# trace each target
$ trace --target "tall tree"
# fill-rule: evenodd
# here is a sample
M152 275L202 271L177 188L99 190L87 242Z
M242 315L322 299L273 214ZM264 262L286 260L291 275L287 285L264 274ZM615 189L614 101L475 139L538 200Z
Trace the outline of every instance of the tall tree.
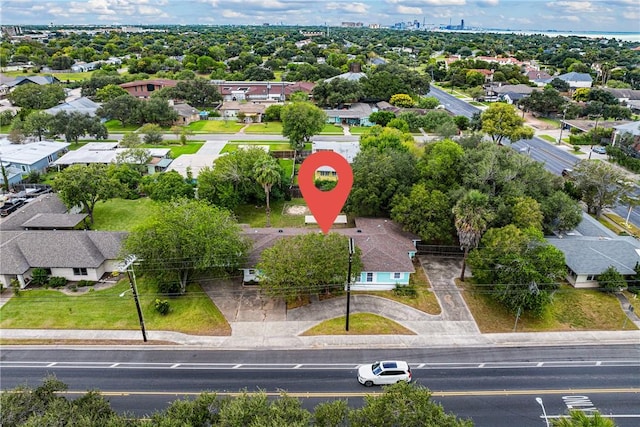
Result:
M141 101L128 94L121 95L106 102L98 109L96 113L99 117L109 119L116 119L120 121L122 126L128 123L135 123L139 122L141 106Z
M339 289L343 289L347 281L349 252L348 237L335 233L330 233L326 235L318 233L307 234L281 238L271 247L263 251L256 268L259 272L260 286L269 296L286 298L292 300L307 295ZM360 250L357 246L352 262L352 278L358 277L362 267Z
M455 217L454 222L458 235L459 242L461 247L464 251L464 255L461 276L461 280L464 281L464 277L467 257L470 249L477 248L482 234L486 229L492 215L489 209L489 201L487 195L476 190L470 190L457 202L452 211Z
M280 166L274 158L267 156L255 166L255 180L264 188L266 199L266 227L270 227L270 194L272 187L280 182L282 178Z
M65 99L65 95L63 87L58 84L41 85L33 84L24 84L17 87L9 93L8 98L12 104L27 110L39 110L51 108Z
M482 131L486 133L492 138L493 142L500 144L507 138L512 142L522 139L532 138L534 134L533 129L524 126L524 120L518 116L514 109L511 105L503 103L492 103L488 109L483 112L481 116L482 124Z
M61 199L70 210L75 206L80 206L84 212L88 214L92 225L94 221L94 209L97 202L107 200L118 195L120 188L119 182L113 179L109 178L106 165L98 164L83 165L79 164L69 166L55 176L52 186L58 193Z
M311 137L321 132L326 121L326 114L319 108L308 102L296 102L286 105L281 112L281 117L283 126L282 135L288 137L292 148L297 152L303 150L305 143L309 142Z
M143 191L153 200L167 202L174 198L185 198L190 199L194 198L194 188L192 183L191 183L176 171L165 172L157 173L143 177L142 184ZM131 149L135 151L140 149Z
M24 121L23 126L23 130L25 134L30 135L37 136L39 141L42 141L42 138L45 134L49 128L52 116L42 111L36 111L29 114Z
M589 213L594 213L599 219L604 208L615 205L620 195L624 194L624 187L620 183L625 181L624 175L607 162L594 161L590 160L581 160L574 168L572 175L574 181L577 188L582 193L582 199L586 204Z
M161 204L157 210L142 224L130 232L123 245L123 255L136 254L140 262L140 269L158 279L160 292L185 294L187 283L198 273L208 272L213 275L225 275L235 271L245 259L250 243L241 236L241 229L227 210L210 205L204 201L192 199L175 199L170 202Z
M118 85L114 84L109 84L105 86L96 90L96 97L99 101L103 102L107 102L119 97L120 96L128 95L127 91Z

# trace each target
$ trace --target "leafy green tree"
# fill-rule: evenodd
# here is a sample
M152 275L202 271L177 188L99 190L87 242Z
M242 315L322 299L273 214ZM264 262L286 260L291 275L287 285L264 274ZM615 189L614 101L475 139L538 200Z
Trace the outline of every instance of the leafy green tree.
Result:
M460 420L455 415L446 413L441 405L431 400L431 392L426 388L412 384L402 382L384 387L382 394L364 396L364 407L352 411L349 415L350 427L391 427L395 426L412 427L432 426L447 427L470 427L474 424L469 420Z
M572 99L577 102L585 102L589 101L589 97L591 90L590 88L577 88L574 92L572 96Z
M542 91L535 90L527 97L521 100L520 103L525 109L538 113L544 116L560 113L567 102L560 94L557 90L547 85Z
M546 234L556 231L562 233L574 229L582 220L582 210L579 204L563 191L557 191L542 201L542 209L544 216L543 228Z
M420 183L414 185L408 197L401 195L394 199L391 211L391 219L402 225L404 230L419 235L423 241L439 244L449 244L453 241L454 229L450 214L452 206L447 196L438 190L429 191L424 184Z
M458 239L461 247L464 251L464 255L461 276L461 280L464 281L466 263L470 249L477 248L481 237L487 227L492 215L489 209L489 205L488 196L476 190L469 190L455 205L452 211L454 215L454 224L458 235Z
M281 113L283 106L279 104L273 104L266 108L264 115L264 121L270 122L275 121L280 121L281 119Z
M70 69L74 62L72 58L66 55L56 55L51 58L50 65L53 70L66 70Z
M138 134L134 132L126 132L122 137L119 144L120 147L129 148L134 148L142 144L142 142Z
M365 99L372 102L384 101L388 100L395 94L405 93L414 96L421 95L427 93L429 89L429 77L418 73L404 65L395 63L378 66L369 73L366 78L360 80L362 85Z
M334 401L324 402L315 406L313 413L313 425L320 427L335 427L347 425L348 416L351 410L346 400L332 400Z
M607 162L594 161L588 160L582 160L574 167L572 178L577 188L582 193L582 199L587 206L588 212L595 214L599 219L604 208L616 205L619 195L623 194L624 188L620 183L625 181L624 175Z
M5 126L10 125L15 116L15 114L10 110L5 110L0 112L0 126Z
M144 101L139 100L128 94L124 94L107 101L97 110L96 115L102 118L119 120L122 126L128 123L138 123L141 115L142 102Z
M485 95L485 91L483 87L481 86L477 86L471 88L467 90L467 94L474 100L478 100L484 97Z
M93 215L95 206L99 201L105 201L117 196L120 192L120 185L118 181L109 177L107 173L107 166L102 164L95 164L83 165L79 164L69 166L56 175L53 181L52 186L57 192L62 201L69 209L75 206L80 206L84 212L88 214L90 219L92 225L94 221Z
M48 114L42 111L35 111L28 115L24 121L23 126L23 130L25 134L30 135L37 136L39 141L41 141L43 136L48 130L51 119L51 115Z
M470 120L466 116L458 115L453 118L455 124L460 131L463 131L468 129L470 125Z
M615 422L611 419L602 417L599 412L595 412L588 414L579 410L571 410L568 418L559 418L551 421L551 425L554 427L616 427Z
M431 132L435 131L440 126L450 123L454 125L453 118L447 112L440 110L434 110L426 113L422 118L422 126L426 132ZM403 118L403 113L398 117Z
M500 144L506 138L513 142L522 139L532 138L534 133L532 128L524 126L524 120L518 116L512 106L504 103L492 103L488 109L483 112L481 116L482 120L482 131L486 133L492 138L493 142Z
M283 127L282 135L288 137L292 148L297 152L301 151L304 147L305 143L309 142L311 137L321 132L326 122L326 114L319 108L308 102L297 102L288 104L282 109L281 116Z
M255 165L255 180L264 188L266 199L266 227L270 227L270 193L273 186L280 183L282 178L282 171L280 166L274 158L268 156Z
M439 125L435 129L435 133L444 139L448 139L459 133L458 126L452 121L448 121L444 123Z
M309 96L306 92L299 90L298 90L290 94L288 98L290 102L308 102L309 100Z
M437 189L444 193L456 190L460 186L461 174L461 163L464 153L462 147L455 142L450 140L442 140L426 146L423 155L417 165L420 175L421 180L426 183L427 189Z
M64 129L65 139L69 142L78 143L79 138L88 134L93 136L97 139L106 139L108 136L108 132L105 125L101 123L99 117L92 117L87 114L83 114L78 112L72 112L68 114L68 120Z
M440 106L440 101L435 97L431 96L428 96L424 97L419 97L417 102L417 106L418 108L427 109L435 109L439 104Z
M268 68L253 65L248 67L244 72L244 76L245 80L250 81L267 81L274 80L275 76L272 70Z
M550 82L550 86L558 91L563 92L567 92L571 89L569 83L563 80L558 78L555 78Z
M627 284L623 276L618 271L614 266L610 266L603 272L598 276L597 280L600 288L606 292L614 293L626 288Z
M410 95L406 94L396 94L390 97L389 103L392 105L404 108L409 108L413 107L415 103L413 99Z
M142 181L142 186L144 193L148 195L152 200L167 202L174 198L185 198L190 199L194 198L194 186L189 182L176 171L168 171L145 176Z
M324 81L317 84L313 89L312 93L314 101L320 106L334 108L345 103L353 103L358 101L363 97L362 85L357 81L352 81L340 78L335 78L327 82L328 81Z
M105 86L96 90L96 98L101 102L107 102L119 97L126 95L130 96L126 90L119 86L114 84L109 84Z
M397 117L394 113L389 111L377 111L372 113L369 117L369 121L378 125L384 127L392 120Z
M213 275L224 275L236 271L245 259L250 243L241 236L241 229L227 210L210 205L204 201L192 199L175 199L170 202L164 203L141 225L133 229L126 239L123 246L123 255L136 254L140 262L140 269L158 280L161 292L185 294L187 284L194 275L206 272Z
M392 200L395 195L408 195L413 185L417 180L416 160L413 154L405 150L403 151L390 148L386 148L382 150L372 149L364 149L357 154L352 165L354 179L352 188L344 208L349 213L360 216L388 217L392 207Z
M139 113L142 118L142 122L157 124L161 126L169 126L175 122L178 118L178 113L169 105L167 101L159 98L153 98L144 101L141 101Z
M466 85L469 87L475 87L480 86L485 83L485 78L483 74L478 71L474 70L468 70L466 74L465 81Z
M303 427L308 426L311 415L307 410L303 408L300 400L289 396L285 392L281 393L278 399L274 400L270 400L267 394L262 391L254 394L250 394L245 391L241 394L221 407L219 414L220 422L220 426L280 426Z
M408 133L409 131L409 127L408 123L403 120L398 118L393 118L387 125L387 127L396 129L402 132L403 133Z
M222 100L222 98L216 86L210 83L206 79L196 78L197 79L183 80L178 82L175 87L168 89L167 94L169 98L179 99L196 108L201 108L210 107L215 105Z
M53 107L63 101L66 96L63 87L58 84L41 85L33 84L24 84L15 88L7 97L13 105L20 107L27 110L41 110Z
M133 200L139 197L138 189L143 175L139 169L131 165L124 163L118 163L108 165L107 176L111 179L115 179L120 183L122 192L119 196L120 198Z
M468 262L473 270L475 283L490 292L492 297L514 313L520 309L531 312L534 316L542 316L546 307L550 302L550 292L558 288L558 282L564 279L567 270L563 253L545 241L541 232L531 228L522 231L512 224L504 227L489 229L482 238L481 246L469 255Z
M163 140L163 136L162 129L159 125L155 124L148 123L141 127L139 131L140 134L144 135L143 138L144 143L156 145L161 144Z
M260 285L267 295L274 297L280 297L292 300L307 295L343 289L347 280L349 252L348 237L335 233L323 234L319 232L280 238L273 246L264 250L256 267L259 273ZM357 247L352 262L352 279L358 277L362 269L361 250Z
M512 212L513 224L520 229L533 228L542 231L543 213L542 213L540 204L533 198L527 196L525 197L517 197L511 209Z

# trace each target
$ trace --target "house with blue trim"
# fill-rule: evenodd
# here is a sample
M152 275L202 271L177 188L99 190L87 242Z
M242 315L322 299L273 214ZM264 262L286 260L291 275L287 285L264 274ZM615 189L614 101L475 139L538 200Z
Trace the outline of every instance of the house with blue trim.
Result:
M417 251L416 247L419 237L402 231L401 227L390 220L382 218L355 218L356 228L337 228L332 231L354 239L355 245L361 249L363 269L356 281L351 286L351 290L392 290L398 285L408 285L411 275L415 271L413 260ZM243 283L252 284L259 281L259 273L255 267L258 263L261 255L264 250L274 245L279 239L307 233L319 233L317 228L245 228L242 233L253 241L253 246L243 269Z
M39 141L22 144L15 144L3 137L0 141L0 159L5 167L15 171L16 170L20 172L20 180L16 181L17 178L13 177L11 184L18 184L22 179L22 175L26 175L34 171L40 173L44 173L51 164L67 152L67 148L70 144L65 142L45 141Z

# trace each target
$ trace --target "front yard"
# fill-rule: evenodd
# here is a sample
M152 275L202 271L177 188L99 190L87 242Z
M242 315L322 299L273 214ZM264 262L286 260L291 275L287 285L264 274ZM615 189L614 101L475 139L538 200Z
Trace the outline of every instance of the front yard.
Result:
M625 314L615 296L593 289L575 289L568 285L562 285L553 297L552 303L541 318L536 318L524 313L519 319L516 332L545 332L556 331L621 330L625 320ZM490 333L513 332L516 316L476 287L468 282L463 283L456 279L456 283L461 290L464 298L481 332ZM638 329L633 323L627 322L625 329Z
M102 202L97 203L94 210L94 215L95 221L93 227L94 230L108 231L130 231L135 227L143 222L151 214L157 203L146 197L137 199L131 200L117 198Z
M196 133L236 133L245 126L243 123L237 123L236 121L228 120L201 120L190 123L187 127L188 129Z
M0 328L58 329L136 330L140 327L133 298L130 291L122 297L118 296L130 288L128 280L124 279L111 288L100 290L89 290L80 295L67 295L57 290L37 289L22 291L19 296L14 296L0 310ZM167 330L199 335L230 335L230 327L218 309L197 283L188 286L186 295L175 298L165 298L156 294L155 284L144 278L138 278L137 283L146 330ZM154 308L155 298L169 299L170 311L166 316L160 315Z

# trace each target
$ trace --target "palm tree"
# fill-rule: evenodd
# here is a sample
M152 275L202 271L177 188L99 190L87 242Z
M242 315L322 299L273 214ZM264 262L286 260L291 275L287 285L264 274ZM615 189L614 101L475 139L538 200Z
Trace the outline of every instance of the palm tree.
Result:
M570 417L557 419L552 422L553 427L615 427L615 423L610 419L604 418L597 412L587 415L584 411L575 410L570 412Z
M280 167L277 162L273 157L269 156L255 165L255 180L264 188L266 197L266 227L270 227L270 192L273 185L280 183L281 180Z
M469 250L478 246L481 237L486 228L489 221L492 216L488 206L488 196L477 190L470 190L457 202L452 211L455 218L455 224L461 248L464 250L464 255L461 276L461 280L464 281L466 262Z

